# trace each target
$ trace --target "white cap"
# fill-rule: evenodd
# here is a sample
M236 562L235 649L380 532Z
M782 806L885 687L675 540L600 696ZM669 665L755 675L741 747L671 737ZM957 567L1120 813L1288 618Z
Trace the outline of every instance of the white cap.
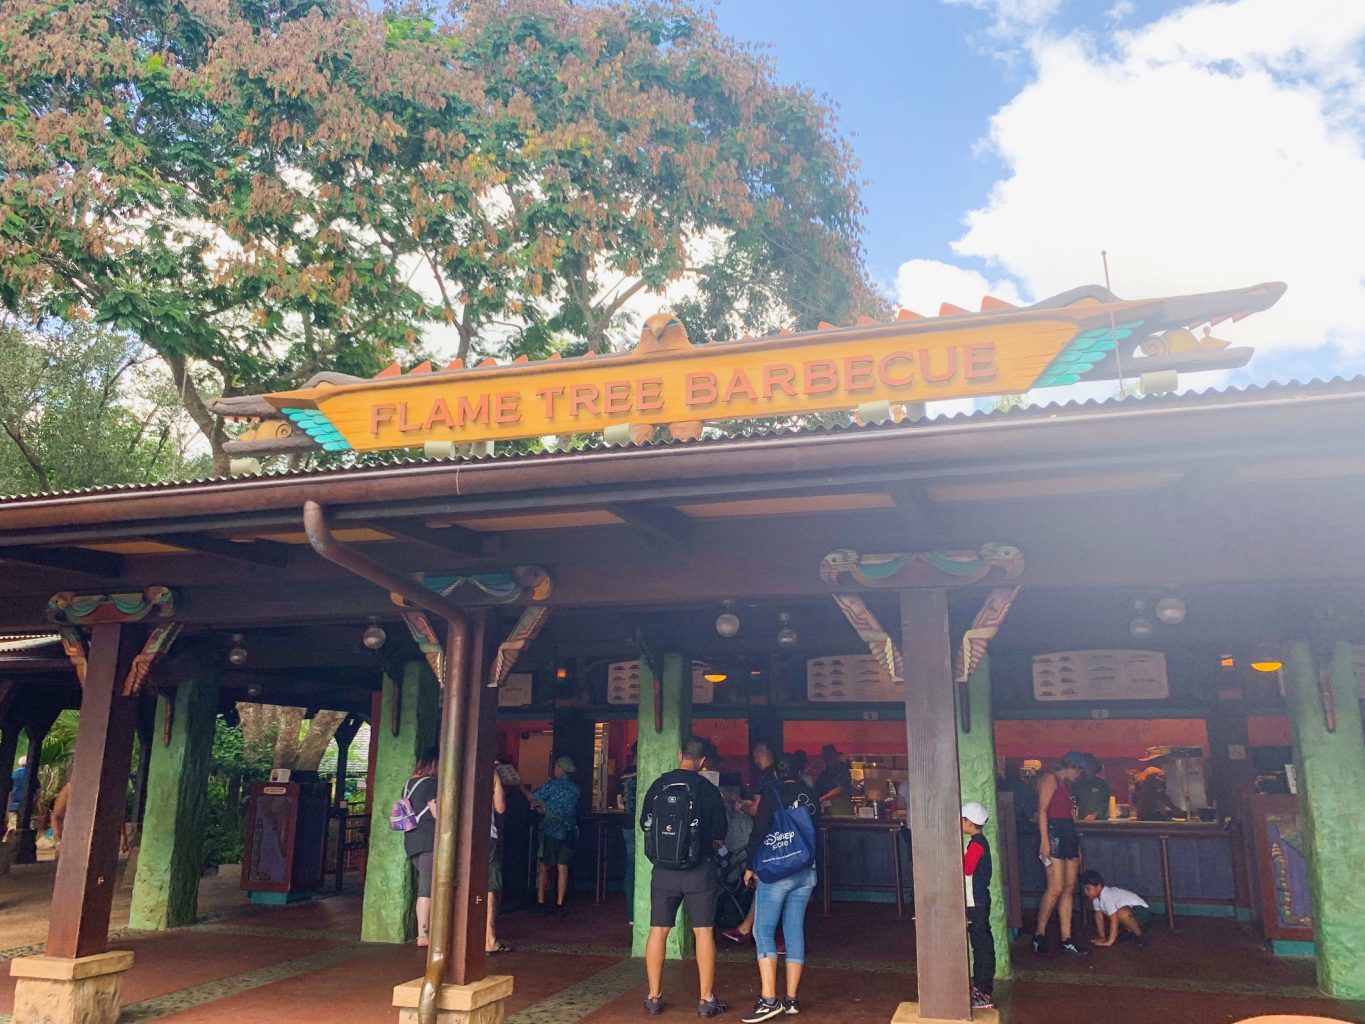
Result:
M989 819L989 813L982 803L973 801L964 804L961 809L961 816L979 827L985 825Z

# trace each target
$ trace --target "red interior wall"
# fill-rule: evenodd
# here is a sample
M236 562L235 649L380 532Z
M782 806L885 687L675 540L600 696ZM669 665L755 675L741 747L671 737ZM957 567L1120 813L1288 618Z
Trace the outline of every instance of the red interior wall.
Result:
M1284 716L1248 718L1248 727L1249 745L1253 747L1272 746L1292 746L1293 742L1292 729L1288 718Z
M1056 759L1073 750L1091 753L1104 761L1140 758L1148 747L1164 745L1208 748L1207 728L1203 719L1159 719L1147 720L1115 719L1081 720L1009 720L995 722L996 753L998 757Z
M801 749L812 757L818 756L823 745L830 742L842 753L893 755L905 756L907 741L905 723L898 721L786 721L783 727L784 745L789 753Z

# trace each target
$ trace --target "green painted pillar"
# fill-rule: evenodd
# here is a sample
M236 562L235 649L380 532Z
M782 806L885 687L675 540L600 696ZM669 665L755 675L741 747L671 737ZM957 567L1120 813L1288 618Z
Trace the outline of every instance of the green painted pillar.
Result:
M148 793L128 924L135 929L161 930L191 924L196 920L198 888L203 869L204 816L208 776L216 726L220 678L217 669L204 669L195 677L181 680L169 701L165 696L158 697L146 784ZM166 743L166 715L171 714L169 739Z
M638 774L638 801L636 827L634 914L632 956L643 957L649 930L651 865L644 852L644 837L637 825L647 790L659 776L677 767L681 746L691 732L691 660L679 654L668 654L663 657L662 701L663 705L662 732L656 732L654 725L654 678L643 658L640 667L639 731L637 756ZM694 953L694 938L685 909L680 908L675 926L668 937L667 958L680 960Z
M417 881L404 850L404 835L390 829L389 816L393 802L399 798L422 750L437 744L439 719L437 682L424 661L410 661L403 664L401 683L385 675L383 682L380 720L372 724L371 743L376 744L371 823L363 900L361 941L403 943L416 938L415 898ZM398 734L393 733L395 700L398 704Z
M1005 980L1012 976L1008 938L1007 911L1003 889L1004 866L1001 860L1002 849L996 803L996 758L989 655L984 655L965 688L956 686L958 705L958 755L962 803L977 801L985 806L991 816L984 831L991 850L993 871L991 885L991 924L996 950L996 979ZM969 702L971 731L963 731L961 705L965 696Z
M1320 666L1310 643L1300 642L1291 646L1286 673L1286 694L1293 730L1314 920L1318 982L1323 991L1339 999L1365 1000L1365 872L1360 871L1360 795L1365 792L1365 743L1351 646L1341 641L1333 645L1330 666ZM1320 685L1329 685L1335 698L1336 731L1328 732ZM1320 668L1328 668L1329 676L1320 676Z

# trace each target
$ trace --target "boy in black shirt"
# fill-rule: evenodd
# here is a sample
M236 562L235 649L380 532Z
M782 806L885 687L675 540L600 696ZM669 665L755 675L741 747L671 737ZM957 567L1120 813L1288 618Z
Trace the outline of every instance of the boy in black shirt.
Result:
M707 742L692 736L682 745L678 769L667 772L654 781L640 804L639 826L646 834L646 851L650 848L649 837L657 803L667 786L682 783L690 790L696 820L687 827L695 828L699 862L680 870L653 864L651 879L651 913L646 955L649 993L644 1006L650 1016L663 1013L662 980L667 937L676 920L679 905L686 904L694 932L699 976L699 1017L715 1017L729 1008L715 997L713 989L716 957L714 923L720 888L715 849L723 842L727 829L727 816L722 794L709 780L699 774L707 753Z
M968 929L973 962L971 1005L973 1009L989 1009L993 1007L993 982L995 971L995 956L994 941L990 923L992 863L990 848L982 830L989 817L986 807L977 802L968 802L961 807L962 830L970 839L964 852L964 872Z

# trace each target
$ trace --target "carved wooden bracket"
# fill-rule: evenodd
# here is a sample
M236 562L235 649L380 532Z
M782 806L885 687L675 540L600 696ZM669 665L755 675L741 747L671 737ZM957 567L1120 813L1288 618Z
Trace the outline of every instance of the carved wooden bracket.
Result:
M122 692L124 696L133 696L139 693L153 665L168 652L184 628L181 623L164 623L152 628L140 653L135 656L124 684Z
M62 627L58 632L65 653L72 664L80 684L83 688L86 678L88 649L81 631L74 627Z
M982 583L994 574L1005 580L1014 580L1023 574L1025 565L1023 552L1012 544L986 543L976 550L883 554L862 554L850 549L839 549L825 556L820 567L821 579L831 586L853 585L873 589L894 589L958 587Z
M418 580L430 590L453 603L462 606L484 606L510 604L523 600L541 603L548 599L553 589L553 582L548 572L540 566L524 566L503 570L489 571L466 575L437 575L417 573ZM391 593L391 600L400 607L408 608L412 605L400 595Z
M835 594L834 598L850 624L860 637L867 644L872 655L888 674L893 682L904 682L904 674L902 654L899 646L881 625L873 613L869 610L861 597L853 594Z
M492 688L500 687L512 670L520 654L536 637L549 617L550 610L548 606L541 605L525 608L504 642L499 645L492 668L488 686Z
M972 625L964 634L961 648L956 659L955 681L963 686L961 704L962 726L964 732L971 732L970 706L967 689L971 675L979 665L991 640L995 637L1020 589L1019 587L999 587L991 590L973 621Z
M439 683L444 685L444 650L441 642L430 621L428 613L414 610L402 612L402 617L414 641L423 655Z
M85 626L103 623L132 623L142 621L148 617L166 619L174 613L175 595L169 587L153 586L138 592L107 594L80 594L70 591L60 592L49 598L45 616L53 623Z

